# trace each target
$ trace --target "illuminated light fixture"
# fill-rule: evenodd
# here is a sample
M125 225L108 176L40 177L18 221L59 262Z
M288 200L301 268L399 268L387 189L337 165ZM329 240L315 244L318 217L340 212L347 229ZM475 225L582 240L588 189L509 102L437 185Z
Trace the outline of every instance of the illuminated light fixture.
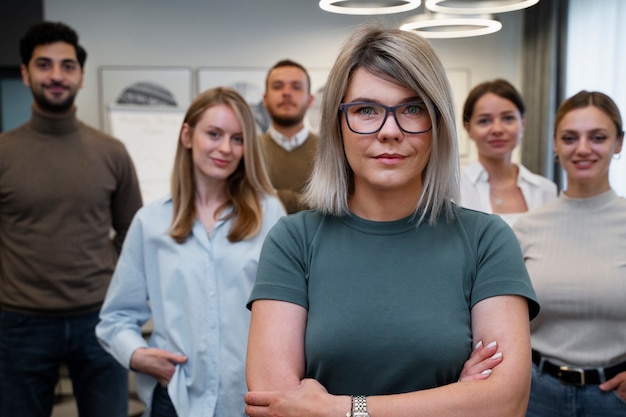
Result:
M437 38L441 39L448 38L460 38L477 36L490 34L499 31L502 27L502 23L488 16L474 17L463 17L444 15L421 15L414 21L406 23L400 26L400 30L411 31L420 35L426 38Z
M524 9L537 4L540 0L477 0L473 1L461 0L426 0L425 5L429 10L436 12L452 14L484 14L501 13Z
M323 10L335 13L355 15L374 15L404 12L416 9L421 5L421 0L383 0L374 2L366 0L319 0L319 7ZM347 3L344 5L339 5L339 3Z

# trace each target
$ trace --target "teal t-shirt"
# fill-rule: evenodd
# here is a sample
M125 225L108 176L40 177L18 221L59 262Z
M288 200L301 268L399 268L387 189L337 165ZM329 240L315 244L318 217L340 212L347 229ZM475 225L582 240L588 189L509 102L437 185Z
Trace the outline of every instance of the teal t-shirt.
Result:
M457 217L452 223L442 220L433 226L422 224L418 227L410 218L389 222L368 221L353 215L342 217L323 216L315 211L304 211L281 219L268 234L261 253L255 286L250 297L249 306L255 299L273 299L296 303L308 309L305 343L306 376L317 379L332 395L378 395L408 392L440 386L456 381L472 349L471 308L485 298L501 295L519 295L528 298L531 318L538 314L539 306L524 264L518 243L511 229L499 217L457 207Z

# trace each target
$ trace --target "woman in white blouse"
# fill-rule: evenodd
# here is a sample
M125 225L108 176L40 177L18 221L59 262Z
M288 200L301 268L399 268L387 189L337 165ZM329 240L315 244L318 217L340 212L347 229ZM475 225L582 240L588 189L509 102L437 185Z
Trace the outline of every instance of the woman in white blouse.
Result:
M498 214L511 226L522 212L541 206L556 197L557 189L554 182L531 172L523 166L512 162L512 153L520 142L523 135L525 121L524 117L525 107L522 97L513 85L504 79L497 79L479 84L471 90L464 104L463 111L464 126L470 138L475 142L478 152L478 161L466 167L461 178L461 206L485 212Z

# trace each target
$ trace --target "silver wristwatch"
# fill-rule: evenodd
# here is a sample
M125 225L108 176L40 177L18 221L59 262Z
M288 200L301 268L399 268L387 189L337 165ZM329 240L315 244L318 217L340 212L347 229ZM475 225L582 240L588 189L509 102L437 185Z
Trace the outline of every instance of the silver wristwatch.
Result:
M364 396L354 396L353 399L353 410L352 417L370 417L370 416L367 410L367 406L366 397Z

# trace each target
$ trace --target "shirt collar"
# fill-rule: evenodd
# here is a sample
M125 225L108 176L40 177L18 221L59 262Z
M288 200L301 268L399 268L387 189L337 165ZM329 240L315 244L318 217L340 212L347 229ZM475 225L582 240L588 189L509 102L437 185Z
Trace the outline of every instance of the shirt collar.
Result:
M73 107L70 112L59 115L44 113L34 107L32 109L31 125L33 129L41 133L55 135L63 135L68 134L79 129L80 124L76 116L76 107Z
M470 180L474 184L478 183L480 180L484 181L488 181L488 175L486 171L480 162L476 162L469 165L465 168L465 173Z
M467 176L473 184L475 184L481 181L488 182L488 174L480 162L476 162L469 165L465 168L465 172ZM541 179L530 172L527 168L520 164L516 164L518 168L517 185L521 184L522 182L526 182L539 187Z
M270 125L267 131L269 135L277 144L285 149L285 150L290 151L298 147L303 144L306 140L309 134L309 129L305 126L291 138L289 138L284 135L276 130L273 125Z

